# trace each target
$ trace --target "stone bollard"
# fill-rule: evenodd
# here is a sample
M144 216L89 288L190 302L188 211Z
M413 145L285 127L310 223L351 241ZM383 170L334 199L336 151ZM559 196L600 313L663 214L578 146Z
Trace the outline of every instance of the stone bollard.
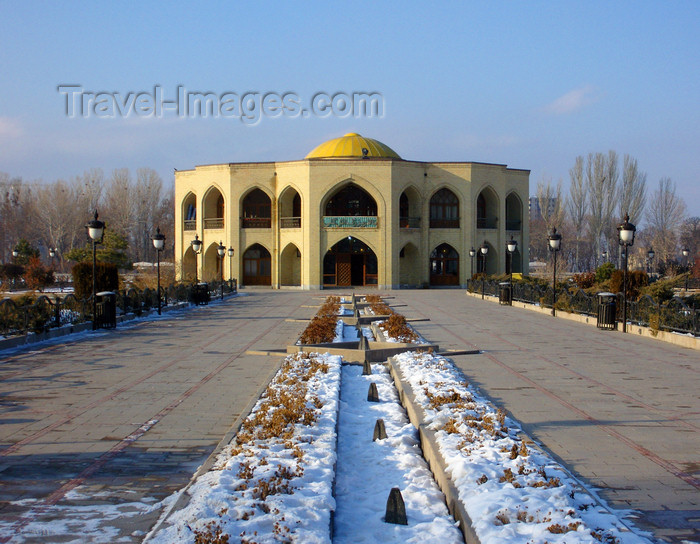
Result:
M386 428L383 419L378 419L376 422L373 435L373 441L385 439L387 438Z
M369 350L369 344L367 338L362 334L361 333L360 337L358 349L366 351Z
M372 382L369 387L367 398L368 402L380 402L380 401L377 388L376 383Z
M362 374L363 376L370 375L372 374L371 365L370 361L365 360L363 364L363 370Z
M391 488L391 491L387 501L385 518L385 522L395 524L408 525L404 502L399 487Z

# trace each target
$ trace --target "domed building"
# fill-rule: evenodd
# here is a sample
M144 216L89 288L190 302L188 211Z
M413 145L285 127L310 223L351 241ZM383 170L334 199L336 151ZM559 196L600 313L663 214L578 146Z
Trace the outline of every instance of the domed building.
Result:
M304 289L361 286L385 288L465 286L468 278L485 267L480 251L470 258L470 248L490 247L485 262L486 273L527 272L529 235L526 208L529 192L529 170L508 168L504 165L469 162L422 162L402 159L392 148L376 140L351 133L322 143L301 160L282 162L232 163L200 166L175 173L175 252L181 279L216 279L221 277L237 279L240 286L294 287ZM518 244L512 260L505 247L511 236ZM220 258L217 250L220 244L235 251L233 256ZM203 242L201 255L195 255L190 242L196 237Z

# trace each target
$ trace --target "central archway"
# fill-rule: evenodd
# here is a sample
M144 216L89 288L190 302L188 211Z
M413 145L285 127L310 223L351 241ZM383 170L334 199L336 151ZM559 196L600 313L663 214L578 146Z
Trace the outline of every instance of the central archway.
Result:
M323 258L323 287L346 286L362 286L377 285L378 281L377 264L377 257L370 247L360 240L350 236L343 239L330 248Z

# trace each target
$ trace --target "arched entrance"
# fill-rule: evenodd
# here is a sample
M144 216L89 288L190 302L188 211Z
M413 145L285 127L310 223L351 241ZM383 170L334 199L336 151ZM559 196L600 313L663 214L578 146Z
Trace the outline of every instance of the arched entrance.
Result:
M280 284L283 286L301 286L301 254L297 247L291 243L285 247L280 256Z
M255 244L246 250L243 256L243 263L244 267L243 282L244 285L271 285L271 256L268 250L259 244Z
M430 255L430 284L438 286L459 285L459 254L453 247L448 244L441 244L432 251Z
M375 253L364 242L352 237L346 237L336 244L324 255L323 268L323 279L324 287L341 286L360 286L377 285L378 281L377 266L377 259Z

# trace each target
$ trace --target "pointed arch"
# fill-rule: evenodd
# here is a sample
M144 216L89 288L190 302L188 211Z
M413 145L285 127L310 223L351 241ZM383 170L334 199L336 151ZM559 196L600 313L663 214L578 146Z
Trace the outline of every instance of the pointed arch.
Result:
M302 210L302 203L300 193L293 186L288 186L283 189L278 198L279 222L281 228L301 228Z
M260 188L256 187L244 195L241 201L241 228L271 228L272 206L272 201L270 196Z
M369 192L359 185L353 182L349 182L328 195L324 208L324 216L377 216L378 208L376 200Z
M289 243L283 250L280 255L280 282L282 286L301 286L301 253L295 244Z
M413 243L409 242L402 247L399 253L399 280L400 286L413 287L420 285L421 279L421 274L420 253L418 248Z
M400 228L420 228L421 210L421 198L420 193L414 186L408 186L401 194L399 198L399 224Z
M484 272L488 275L493 275L497 273L498 269L499 256L494 246L485 240L485 243L488 248L488 252L485 261L485 269L484 266L484 257L479 247L477 250L477 273L482 273Z
M459 198L452 190L446 187L442 187L435 192L431 197L430 202L430 228L459 228L460 224L460 217L459 219L460 207Z
M359 239L351 236L344 236L335 244L328 249L323 259L323 283L325 287L334 286L365 286L378 284L378 264L376 254L371 247Z
M476 224L477 229L496 229L498 225L498 218L499 202L497 194L491 186L486 186L478 193L476 204Z
M204 225L205 229L224 229L224 197L222 192L217 186L213 185L207 189L202 201Z
M194 281L196 276L196 256L190 245L188 246L184 253L182 261L182 279L187 282Z
M197 218L197 199L196 194L192 192L188 192L182 200L182 205L183 231L193 231L197 230L196 222Z
M443 243L433 249L430 255L430 285L445 286L459 285L459 254L450 244Z
M507 196L505 202L506 226L506 230L515 231L519 231L522 229L523 207L523 203L519 196L515 191L511 191Z
M271 285L271 255L267 248L257 242L247 248L243 255L243 285Z

